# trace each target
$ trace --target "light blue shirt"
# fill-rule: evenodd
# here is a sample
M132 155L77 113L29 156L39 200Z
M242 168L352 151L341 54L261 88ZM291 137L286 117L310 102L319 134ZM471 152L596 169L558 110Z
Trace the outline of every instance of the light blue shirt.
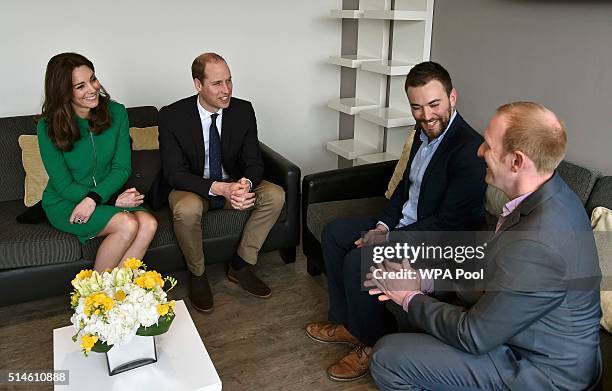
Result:
M430 141L424 131L421 131L420 136L421 144L411 164L409 175L410 184L408 200L404 204L402 210L402 217L395 228L399 228L407 226L417 221L418 202L421 188L422 180L425 172L431 159L435 153L453 122L458 112L454 111L445 130L436 138ZM379 221L378 223L383 225L389 229L384 223Z

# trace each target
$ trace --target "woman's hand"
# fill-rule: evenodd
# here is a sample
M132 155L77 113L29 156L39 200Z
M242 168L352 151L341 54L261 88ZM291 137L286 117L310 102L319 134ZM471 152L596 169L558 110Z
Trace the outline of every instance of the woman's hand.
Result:
M135 187L128 189L123 192L118 196L114 206L121 208L132 207L136 207L140 205L144 202L144 194L141 194Z
M95 209L96 205L95 201L89 197L85 197L83 200L76 205L69 219L70 224L84 224L88 221Z

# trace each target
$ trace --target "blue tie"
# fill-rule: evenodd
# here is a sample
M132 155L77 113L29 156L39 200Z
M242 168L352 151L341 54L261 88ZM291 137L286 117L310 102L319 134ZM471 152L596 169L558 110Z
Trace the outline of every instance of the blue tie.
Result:
M217 113L211 115L211 124L209 130L209 175L211 180L216 181L222 181L222 157L221 142L216 123ZM220 196L212 196L210 199L210 204L209 209L219 209L223 208L224 202L224 197Z

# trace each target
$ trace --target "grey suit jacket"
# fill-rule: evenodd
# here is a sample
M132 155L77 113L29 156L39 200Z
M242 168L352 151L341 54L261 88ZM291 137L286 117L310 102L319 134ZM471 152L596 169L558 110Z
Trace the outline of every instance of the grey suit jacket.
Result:
M487 283L482 291L467 291L457 286L456 294L461 306L449 304L431 296L419 295L412 298L406 315L410 324L461 350L477 355L488 354L506 385L513 390L582 390L594 383L601 374L601 361L599 347L599 321L600 317L599 284L601 277L595 244L588 217L580 201L556 172L551 179L524 200L508 217L500 229L488 243L485 274Z

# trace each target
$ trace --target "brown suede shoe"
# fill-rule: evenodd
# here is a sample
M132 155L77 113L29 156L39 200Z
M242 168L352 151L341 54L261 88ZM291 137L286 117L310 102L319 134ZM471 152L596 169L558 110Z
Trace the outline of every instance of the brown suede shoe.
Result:
M331 379L339 381L350 381L355 380L364 376L368 373L369 354L366 350L371 348L366 348L363 344L359 344L354 347L352 351L327 369L327 374Z
M205 272L202 276L198 276L192 275L190 282L190 300L193 307L199 311L204 312L211 312L213 309L213 295Z
M344 325L340 325L329 322L310 323L306 327L306 332L309 337L317 342L326 343L344 343L354 345L360 344L359 343L358 339L351 334L345 327Z
M271 294L271 289L253 273L250 267L245 267L239 270L234 270L230 264L228 267L227 277L229 281L239 284L242 288L250 294L260 298L268 298Z

